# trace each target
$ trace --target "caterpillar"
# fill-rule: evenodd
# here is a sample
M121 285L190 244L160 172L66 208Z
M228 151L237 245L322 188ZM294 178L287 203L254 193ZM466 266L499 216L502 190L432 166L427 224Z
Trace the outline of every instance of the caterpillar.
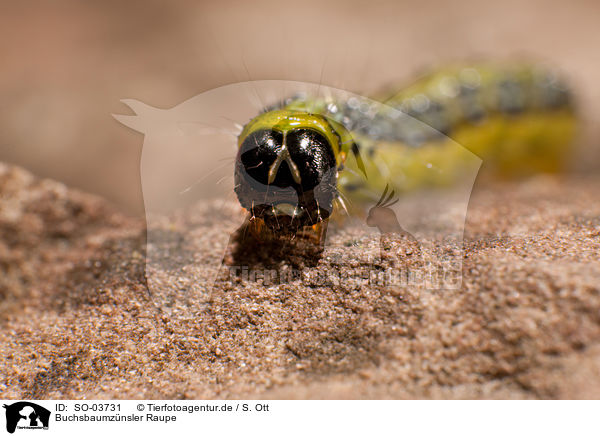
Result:
M419 189L450 186L466 172L468 164L462 147L483 159L485 176L514 178L541 172L560 172L567 167L576 126L576 118L572 93L564 80L551 70L534 65L520 64L501 65L483 64L479 65L455 65L425 75L411 85L397 90L386 90L370 99L355 97L344 100L324 96L295 95L267 108L245 125L239 137L235 169L234 189L240 204L249 211L251 221L259 233L266 231L276 234L296 234L309 227L320 236L338 201L346 208L344 199L359 205L375 200L389 185L398 196Z

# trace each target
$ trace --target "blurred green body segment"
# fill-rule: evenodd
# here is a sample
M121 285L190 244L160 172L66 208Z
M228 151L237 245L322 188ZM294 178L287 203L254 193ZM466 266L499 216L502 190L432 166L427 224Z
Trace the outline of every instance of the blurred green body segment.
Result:
M514 178L542 172L555 173L566 169L573 153L572 146L577 125L571 92L554 71L534 65L485 64L481 65L455 65L424 75L409 86L385 91L369 100L352 98L347 101L334 101L316 98L294 98L276 108L325 117L333 122L338 133L346 129L351 135L365 166L360 168L354 156L349 152L346 138L332 145L343 168L339 173L338 188L344 196L356 201L376 199L388 183L398 192L409 192L416 189L451 185L465 170L465 148L483 159L483 177ZM271 116L267 112L256 118ZM381 102L373 106L372 101Z

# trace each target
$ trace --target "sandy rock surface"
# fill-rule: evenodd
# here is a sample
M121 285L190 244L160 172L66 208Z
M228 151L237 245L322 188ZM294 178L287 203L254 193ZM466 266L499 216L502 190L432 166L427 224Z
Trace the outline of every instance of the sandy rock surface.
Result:
M240 280L219 281L203 299L190 292L187 305L170 304L167 297L176 291L167 276L164 292L146 284L145 268L146 229L143 221L122 215L98 198L71 190L58 183L37 178L21 169L0 163L0 396L7 398L290 398L600 398L600 178L562 179L539 177L524 183L475 188L467 217L462 289L454 291L429 291L406 287L366 286L351 280L328 286L315 286L299 280L269 286ZM340 272L376 244L349 244L342 258L324 258L311 268L326 274ZM209 219L181 219L181 231L210 233L226 226L226 215L235 209L232 205ZM187 241L181 258L171 258L171 271L194 269L194 253L204 249L199 238ZM181 293L193 285L184 282Z

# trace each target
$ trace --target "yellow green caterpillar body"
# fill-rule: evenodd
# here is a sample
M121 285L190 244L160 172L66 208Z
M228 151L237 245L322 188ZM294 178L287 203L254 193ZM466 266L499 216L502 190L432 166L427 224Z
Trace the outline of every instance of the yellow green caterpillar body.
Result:
M539 172L556 172L564 170L572 153L571 146L576 125L572 95L566 85L553 71L530 65L456 65L424 76L408 87L379 94L372 99L354 97L344 100L324 97L296 96L266 110L248 123L239 136L235 172L235 191L242 206L250 212L250 217L275 232L294 234L304 227L321 225L331 216L336 200L347 198L357 205L376 200L388 185L400 194L430 187L451 186L466 170L465 149L479 156L484 162L484 172L493 177L517 177Z

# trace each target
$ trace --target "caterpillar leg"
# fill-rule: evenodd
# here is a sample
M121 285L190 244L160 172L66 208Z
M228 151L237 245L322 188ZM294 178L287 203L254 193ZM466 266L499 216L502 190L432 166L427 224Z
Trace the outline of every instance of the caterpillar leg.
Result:
M309 227L304 227L294 234L282 234L276 233L266 225L263 220L249 216L244 225L239 229L244 232L239 236L243 239L249 238L254 243L261 243L273 241L279 241L283 244L288 244L292 246L299 243L310 243L317 247L324 248L328 224L328 220L323 220Z
M327 227L327 219L312 226L303 228L295 234L280 234L275 232L266 225L263 220L250 216L231 237L223 261L224 265L240 269L246 266L256 268L264 267L273 268L283 263L301 269L307 266L314 266L320 259L324 249Z
M328 224L328 220L324 220L310 227L306 227L302 229L299 233L297 233L296 237L308 243L311 243L322 252L324 249Z

